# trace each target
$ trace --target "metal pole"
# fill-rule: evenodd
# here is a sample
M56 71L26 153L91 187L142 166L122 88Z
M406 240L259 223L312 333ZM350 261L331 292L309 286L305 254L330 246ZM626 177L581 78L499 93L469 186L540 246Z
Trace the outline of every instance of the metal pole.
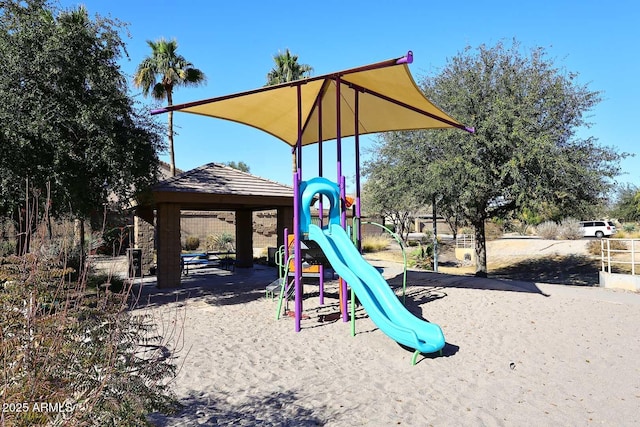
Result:
M301 161L300 162L302 148L301 144L302 134L302 117L301 94L301 88L298 84L297 89L298 130L298 139L296 144L298 157L297 170L294 176L294 248L295 280L295 331L298 332L301 330L302 304L302 268L301 245L300 210L301 206L301 196L299 193L299 187L302 176Z
M432 199L432 212L433 234L433 242L434 262L434 266L433 271L438 273L438 252L437 229L437 217L436 200L436 196L437 195L433 194Z
M355 113L354 111L355 123L354 122L355 130L354 132L355 136L355 168L356 172L355 179L356 190L355 211L355 215L357 223L353 223L356 227L355 232L358 250L360 253L362 248L361 241L362 237L361 232L361 200L360 161L359 115L359 91L354 88L355 106L354 104Z
M340 91L341 87L341 80L339 76L335 79L336 89L336 124L337 168L337 180L340 190L340 195L339 200L341 201L345 200L345 195L344 180L342 174L342 152L341 129L341 95ZM347 284L345 280L340 278L341 286L342 303L341 307L343 322L348 322L348 305ZM343 209L341 216L341 226L346 230L346 213Z
M318 119L318 159L319 157L318 166L318 176L323 177L323 149L322 126L322 99L320 96L317 101ZM319 266L319 304L324 306L324 267L321 263ZM322 196L320 193L319 198L318 207L319 227L322 228L323 224L323 209Z

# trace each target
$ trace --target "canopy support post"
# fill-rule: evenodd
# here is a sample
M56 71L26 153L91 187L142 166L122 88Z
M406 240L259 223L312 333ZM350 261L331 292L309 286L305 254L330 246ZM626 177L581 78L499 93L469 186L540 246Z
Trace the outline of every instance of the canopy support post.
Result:
M298 332L301 330L302 304L302 291L303 289L302 276L301 241L300 212L301 205L300 188L300 183L302 175L302 164L301 160L302 154L302 104L301 88L298 84L297 89L298 136L296 145L297 159L296 170L294 176L294 239L295 289L295 331Z

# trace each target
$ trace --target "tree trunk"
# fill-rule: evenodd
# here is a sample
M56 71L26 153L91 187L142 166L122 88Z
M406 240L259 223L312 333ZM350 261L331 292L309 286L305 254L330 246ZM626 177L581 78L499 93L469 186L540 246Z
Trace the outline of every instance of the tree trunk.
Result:
M14 212L14 222L17 227L16 240L16 244L15 251L16 255L20 256L24 255L29 252L30 240L30 228L28 224L28 217L26 209L22 207L18 207Z
M475 277L487 277L486 243L485 234L485 223L483 218L482 220L473 223L474 228L475 232L475 243L476 265L476 270Z

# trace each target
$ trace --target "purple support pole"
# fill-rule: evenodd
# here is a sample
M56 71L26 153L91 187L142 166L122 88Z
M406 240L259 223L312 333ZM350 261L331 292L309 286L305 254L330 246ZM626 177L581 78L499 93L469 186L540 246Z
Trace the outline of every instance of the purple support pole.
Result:
M339 76L335 79L336 89L336 130L337 164L337 182L342 188L342 152L341 129L341 98L340 94L341 84L341 80ZM348 308L347 285L345 280L341 278L342 286L342 306L341 308L343 321L348 323ZM341 224L343 228L346 228L346 218L343 213L341 217ZM344 189L340 188L340 201L344 200Z
M288 242L289 236L289 232L288 228L284 228L284 238L285 250L283 260L285 267L288 263L290 258L289 251L289 246Z
M341 129L341 111L340 96L341 80L338 76L335 81L336 85L336 127L336 147L337 151L336 155L337 161L337 182L340 186L342 175L342 152ZM343 200L343 195L341 190L340 198ZM343 222L340 224L345 228L345 223Z
M297 87L297 104L298 126L298 139L296 144L298 157L297 168L294 179L294 241L295 285L295 331L298 332L301 330L302 304L302 289L303 285L302 280L301 239L300 216L301 203L299 191L299 187L302 176L302 170L300 161L302 149L301 143L302 135L302 121L301 88L299 84Z
M318 176L323 177L323 149L322 126L322 101L319 96L317 103L318 117L318 159L319 157L318 166ZM319 304L324 306L324 265L319 265ZM318 209L319 225L322 229L323 223L323 210L322 195L319 195Z
M284 232L284 249L283 260L284 266L283 264L285 276L283 279L282 285L284 288L284 292L285 302L288 303L288 295L287 288L289 281L288 274L289 276L289 271L287 267L290 259L289 248L288 242L289 238L289 229L285 227ZM286 307L289 304L285 304ZM295 195L294 198L295 200ZM295 215L295 210L294 213Z
M356 242L358 251L361 252L361 212L360 199L361 193L360 170L360 149L359 126L359 93L357 89L354 89L355 105L355 110L354 114L355 120L355 130L354 134L355 138L355 168L356 172L355 177L356 190L355 211L355 220L354 224L356 228L354 232L356 236Z
M343 278L342 282L343 308L342 306L343 322L349 322L348 309L348 302L349 300L348 295L347 282ZM345 200L344 194L344 190L346 186L346 180L344 176L342 176L340 182L341 195L340 200ZM346 224L346 208L342 213L342 218L344 222L343 225L344 227Z
M300 217L300 212L299 204L300 206L299 183L299 172L295 172L293 180L294 194L294 268L294 295L295 317L295 331L299 332L301 328L300 325L299 301L300 297L299 293L301 286L300 267L300 243L299 245L300 229L299 223Z

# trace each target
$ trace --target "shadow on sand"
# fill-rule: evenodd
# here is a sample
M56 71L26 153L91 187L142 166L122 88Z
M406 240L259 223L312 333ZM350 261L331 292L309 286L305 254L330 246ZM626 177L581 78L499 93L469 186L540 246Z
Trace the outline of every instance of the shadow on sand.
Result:
M411 270L407 272L407 286L418 287L424 287L441 289L452 288L462 288L484 290L493 290L519 292L536 293L545 296L549 296L538 288L535 283L526 281L492 277L484 278L472 276L455 275L440 273L436 273L429 271L419 271ZM394 288L402 287L403 279L402 273L386 280Z
M327 408L318 408L316 403L313 408L304 408L304 400L294 391L285 391L267 395L261 394L254 394L249 389L246 393L237 393L233 395L218 391L211 393L200 393L181 400L182 408L178 414L172 416L168 416L156 413L149 416L149 421L158 427L181 426L192 426L203 425L207 426L228 425L251 426L324 426L328 420L335 419L338 414L327 413Z
M580 255L573 255L563 256L556 255L545 257L522 261L512 265L490 271L491 277L500 278L506 278L524 281L581 286L597 286L599 282L599 260L595 260L591 257Z
M203 299L207 302L216 305L230 305L247 303L265 297L265 289L267 285L277 278L277 270L271 266L257 265L252 268L237 268L232 272L223 269L213 268L204 268L190 271L189 276L182 276L180 288L157 289L155 278L151 277L134 282L133 293L138 299L136 307L154 307L189 299Z

